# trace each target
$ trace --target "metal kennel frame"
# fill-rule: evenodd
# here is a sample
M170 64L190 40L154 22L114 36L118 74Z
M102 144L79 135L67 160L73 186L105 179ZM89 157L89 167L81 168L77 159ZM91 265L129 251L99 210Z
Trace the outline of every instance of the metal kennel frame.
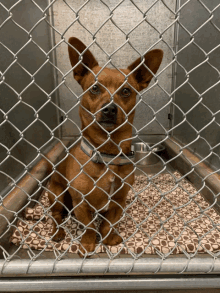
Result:
M134 130L134 138L144 141L151 139L156 147L160 142L167 148L160 158L162 165L156 175L166 170L172 174L171 170L178 170L181 174L181 179L175 181L177 188L182 179L188 179L209 203L207 210L200 210L201 216L213 207L219 214L220 176L220 102L219 98L220 76L219 50L220 18L220 5L218 0L210 2L206 0L162 0L146 1L147 9L143 11L140 7L143 1L117 0L112 7L109 1L100 0L96 2L108 11L108 17L91 32L84 24L80 13L95 1L75 1L78 7L74 9L73 0L29 0L0 0L0 48L1 52L0 83L0 166L0 245L0 292L10 291L65 290L79 290L143 289L220 288L220 252L214 252L204 248L205 254L191 253L184 250L182 255L174 255L158 252L153 257L134 253L127 256L120 256L109 253L82 259L66 253L35 251L30 248L25 251L10 244L10 238L18 220L22 219L25 208L32 207L38 202L39 196L49 177L47 173L47 161L53 165L53 174L60 161L68 155L70 147L77 142L82 134L77 119L73 121L71 110L75 110L83 93L75 93L66 81L74 69L70 68L63 72L59 69L59 60L64 53L57 54L58 47L68 43L65 35L72 26L79 25L90 35L90 46L95 43L108 58L104 66L112 65L113 55L118 52L127 44L143 59L143 52L139 52L130 40L131 33L144 23L157 32L157 39L146 49L148 51L163 44L167 48L171 57L166 59L164 67L155 75L149 88L139 95L138 104L142 103L151 111L152 117L144 127L137 128L138 120ZM109 22L123 34L124 41L112 54L108 54L96 39L98 32ZM130 5L141 14L142 20L134 25L130 31L124 32L113 16L121 5ZM60 4L68 8L73 20L61 32L56 28L54 6ZM162 30L149 20L148 15L158 5L169 14L170 24ZM166 97L163 104L156 111L143 96L149 94L157 86ZM62 86L75 99L69 110L63 109L60 93ZM159 132L157 128L146 134L144 128L155 122L161 127ZM173 45L166 41L166 32L172 29ZM70 121L77 130L68 137ZM220 223L212 222L213 226L210 230L219 230ZM162 86L164 80L166 85L169 78L170 92ZM204 235L197 240L200 245ZM193 196L188 193L191 202ZM167 222L161 220L162 226ZM163 199L166 194L161 192ZM157 118L164 112L164 116Z

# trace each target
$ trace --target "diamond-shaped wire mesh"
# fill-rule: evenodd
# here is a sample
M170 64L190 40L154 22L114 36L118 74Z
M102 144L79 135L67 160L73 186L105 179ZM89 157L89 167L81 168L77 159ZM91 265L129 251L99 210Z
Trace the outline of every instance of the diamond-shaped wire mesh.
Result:
M35 0L0 0L0 48L1 52L0 99L0 166L0 257L6 261L2 267L3 272L7 262L17 258L30 258L29 270L32 262L39 259L44 255L49 258L49 250L53 253L54 267L57 261L77 253L85 259L90 256L99 257L104 253L110 261L125 253L134 260L127 273L132 272L135 261L147 255L157 255L161 261L154 272L159 272L164 260L183 253L188 262L200 253L205 253L213 257L213 263L218 258L220 249L219 212L220 125L219 78L219 26L220 4L215 1L180 1L162 0L148 1L116 0L112 1L54 0L47 1ZM171 140L177 151L170 156L167 143ZM188 267L187 263L180 272L185 272ZM80 274L83 265L77 270Z

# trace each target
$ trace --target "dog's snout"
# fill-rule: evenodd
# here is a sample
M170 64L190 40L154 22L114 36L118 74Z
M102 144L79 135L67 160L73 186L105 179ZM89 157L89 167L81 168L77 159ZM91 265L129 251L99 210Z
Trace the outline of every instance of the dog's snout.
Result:
M115 117L117 114L117 107L114 103L112 104L110 104L106 103L102 105L102 113L105 117L110 119Z

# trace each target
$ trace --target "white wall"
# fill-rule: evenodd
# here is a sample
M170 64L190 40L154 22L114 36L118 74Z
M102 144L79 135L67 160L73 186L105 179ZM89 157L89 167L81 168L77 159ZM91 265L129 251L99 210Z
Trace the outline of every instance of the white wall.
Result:
M58 43L64 38L67 42L70 36L75 36L88 45L92 42L94 34L110 15L110 11L101 1L93 0L89 1L79 12L79 20L82 24L76 21L76 15L67 5L63 0L58 0L53 5L53 9L56 32L56 43ZM160 33L162 33L163 40L154 46L154 48L159 48L164 50L164 59L160 69L166 67L172 60L172 53L169 47L173 47L174 25L166 31L166 29L174 20L173 15L160 0L156 5L151 8L147 14L147 19L152 25L150 25L145 21L129 34L129 39L133 46L142 54L159 40ZM126 34L130 31L143 20L143 15L134 5L131 1L126 0L114 11L112 19L125 34L124 34L109 20L96 35L96 39L100 46L109 54L115 51L126 39ZM138 129L142 129L141 133L158 134L164 133L162 127L155 121L144 127L153 117L153 113L151 109L142 103L136 110L136 116L134 125ZM60 106L66 112L70 110L76 104L77 100L68 88L69 87L76 95L80 95L83 91L73 77L71 72L66 78L66 83L59 88L60 100ZM111 57L113 64L120 68L126 67L137 58L139 57L138 53L127 44ZM156 111L165 105L169 101L169 96L157 86L143 95L143 99ZM71 69L70 63L68 57L67 45L63 42L56 50L58 67L64 75ZM172 65L159 77L159 83L162 88L170 94L171 89L171 81ZM92 45L91 50L102 67L108 59L108 56L99 49L97 45ZM62 128L63 136L71 136L79 133L77 129L72 122L67 121ZM166 128L168 128L168 121L169 105L156 115L157 120ZM134 0L135 4L144 12L156 1L150 0ZM74 107L69 113L68 117L80 126L78 114L78 107ZM86 1L80 0L68 0L67 2L76 12ZM112 10L120 1L118 0L105 0L105 2ZM166 0L165 2L174 12L175 6L175 1L171 0ZM58 77L60 83L63 76L59 72ZM152 27L153 25L159 32L159 33ZM92 34L85 29L86 27Z

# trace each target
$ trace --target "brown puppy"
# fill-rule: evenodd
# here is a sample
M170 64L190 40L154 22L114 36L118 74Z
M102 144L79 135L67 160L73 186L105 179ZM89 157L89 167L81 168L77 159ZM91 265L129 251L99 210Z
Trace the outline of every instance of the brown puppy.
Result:
M122 242L122 239L115 229L125 206L126 198L131 185L133 184L134 178L131 150L132 125L134 117L136 100L136 91L140 91L147 87L153 76L141 62L141 57L132 63L127 69L121 69L124 75L115 69L101 68L92 54L81 41L76 38L69 38L69 56L75 78L82 87L84 94L81 101L79 113L81 119L83 140L70 150L70 155L59 166L56 173L51 176L49 199L52 205L52 215L55 219L53 229L53 240L58 241L64 238L66 232L60 227L57 231L56 224L61 224L65 189L70 193L74 209L74 213L78 221L84 225L84 230L81 241L81 249L82 254L94 251L95 247L96 233L92 214L97 211L105 217L98 232L102 235L102 242L107 245L116 245ZM156 49L146 53L144 63L155 74L160 66L163 56L163 51ZM79 53L83 53L83 62L79 62ZM125 81L125 76L129 74L126 84L122 85ZM102 154L101 158L94 147ZM114 93L113 99L110 96ZM110 165L106 165L110 161Z

